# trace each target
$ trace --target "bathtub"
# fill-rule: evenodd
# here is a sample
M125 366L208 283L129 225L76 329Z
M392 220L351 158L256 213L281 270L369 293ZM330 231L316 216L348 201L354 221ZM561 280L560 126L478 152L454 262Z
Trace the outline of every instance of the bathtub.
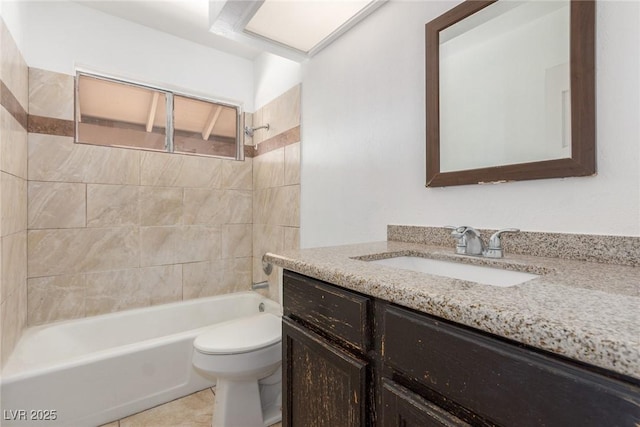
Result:
M29 328L24 333L2 372L0 384L0 426L97 426L135 413L214 385L211 381L200 375L192 366L192 344L195 337L214 324L257 313L262 302L266 311L281 314L280 305L253 292L242 292L132 310Z

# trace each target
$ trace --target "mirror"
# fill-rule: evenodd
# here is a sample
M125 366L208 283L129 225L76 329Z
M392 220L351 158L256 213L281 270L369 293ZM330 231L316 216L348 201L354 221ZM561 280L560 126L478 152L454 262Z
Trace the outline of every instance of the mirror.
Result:
M595 171L595 4L593 0L527 1L482 1L468 0L428 23L426 29L427 171L427 186L431 187L561 177L594 175Z

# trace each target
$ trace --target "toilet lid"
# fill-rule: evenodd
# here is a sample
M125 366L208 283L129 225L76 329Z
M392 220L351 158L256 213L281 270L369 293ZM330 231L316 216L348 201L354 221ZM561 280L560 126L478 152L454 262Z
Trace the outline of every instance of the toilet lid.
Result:
M261 348L267 347L281 341L281 318L270 313L259 313L259 314L230 321L221 323L213 326L203 333L197 336L194 341L194 346L198 351L208 354L223 354L246 353Z

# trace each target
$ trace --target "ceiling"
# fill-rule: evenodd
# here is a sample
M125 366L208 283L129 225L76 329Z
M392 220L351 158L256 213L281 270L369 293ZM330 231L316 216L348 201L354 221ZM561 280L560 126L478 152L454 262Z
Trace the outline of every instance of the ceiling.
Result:
M265 0L249 21L245 27L246 31L272 40L304 52L309 52L343 24L362 9L366 7L370 0L356 0L331 2L331 7L327 1L299 1Z
M388 0L76 0L76 2L111 15L238 56L252 60L262 52L270 52L301 63L319 51L386 2Z
M78 0L77 2L86 6L123 19L133 22L188 40L238 56L252 60L263 51L250 46L210 32L209 15L209 0L124 0Z

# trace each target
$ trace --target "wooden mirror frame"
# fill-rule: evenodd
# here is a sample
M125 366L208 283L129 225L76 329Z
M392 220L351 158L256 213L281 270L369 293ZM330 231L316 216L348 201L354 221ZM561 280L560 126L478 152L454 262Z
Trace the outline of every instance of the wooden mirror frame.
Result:
M448 172L440 172L439 67L439 32L497 1L498 0L467 0L437 18L426 24L426 153L427 187L436 187L471 184L594 175L596 170L595 138L596 133L595 76L595 0L570 0L570 76L571 98L571 158L567 158L532 162Z

